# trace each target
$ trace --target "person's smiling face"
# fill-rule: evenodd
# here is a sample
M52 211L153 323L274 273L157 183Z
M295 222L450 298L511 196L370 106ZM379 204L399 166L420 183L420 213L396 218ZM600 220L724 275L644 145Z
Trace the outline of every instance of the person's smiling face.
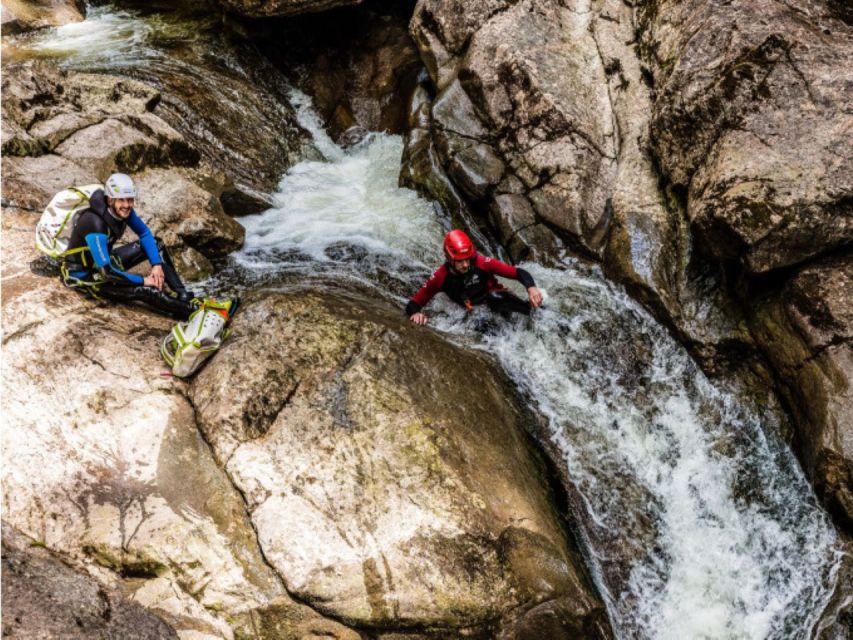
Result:
M122 219L127 219L129 216L133 208L135 200L134 198L109 198L108 203L118 217Z

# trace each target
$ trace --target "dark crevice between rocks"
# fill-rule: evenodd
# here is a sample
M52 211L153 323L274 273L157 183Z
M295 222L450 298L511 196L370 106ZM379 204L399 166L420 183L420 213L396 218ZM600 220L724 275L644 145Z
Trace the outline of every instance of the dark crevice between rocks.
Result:
M614 149L615 153L613 160L617 160L620 154L621 144L621 133L615 108L610 81L610 76L621 71L621 62L616 58L607 58L603 53L594 22L589 28L592 39L595 44L599 61L605 74L605 82L607 89L608 102L613 130ZM605 19L602 14L598 14L598 19ZM623 76L623 83L626 81Z
M853 26L853 5L847 0L828 0L827 5L831 15L832 15L849 26Z
M801 261L773 269L767 272L758 274L748 274L739 263L731 263L729 268L732 273L732 279L736 284L736 291L739 297L745 300L754 300L780 291L796 274L809 267L828 260L845 258L853 254L853 243L845 243L838 247L813 254Z
M338 7L321 13L264 19L229 18L234 26L292 83L311 97L315 108L330 136L336 140L346 140L345 132L353 127L399 134L405 132L407 116L407 99L417 84L422 65L416 46L408 31L408 23L414 11L414 0L395 3L369 0L357 5Z

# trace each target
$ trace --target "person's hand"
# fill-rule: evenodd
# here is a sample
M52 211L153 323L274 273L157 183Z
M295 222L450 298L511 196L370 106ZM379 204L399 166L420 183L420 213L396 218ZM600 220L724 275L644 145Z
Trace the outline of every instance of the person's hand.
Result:
M531 287L527 289L530 302L533 308L539 308L543 300L543 297L540 291L537 287Z
M415 324L419 326L423 326L427 324L428 318L424 313L418 312L410 315L410 320Z
M151 286L159 290L162 290L165 279L163 270L161 265L154 265L151 270L148 277L144 278L144 284L147 286Z

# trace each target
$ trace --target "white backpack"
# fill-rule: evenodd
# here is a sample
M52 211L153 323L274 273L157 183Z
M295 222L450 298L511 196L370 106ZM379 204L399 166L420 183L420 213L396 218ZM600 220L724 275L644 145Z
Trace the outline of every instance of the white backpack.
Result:
M219 303L208 298L201 307L191 314L187 322L177 323L163 341L161 348L161 353L165 361L172 369L172 374L182 378L189 377L199 369L204 362L214 354L231 334L231 330L227 326L227 310L226 303Z
M82 186L66 188L56 194L45 209L36 227L36 247L44 253L53 258L61 258L66 254L74 222L75 215L89 206L89 200L94 192L104 187L99 184L91 184Z

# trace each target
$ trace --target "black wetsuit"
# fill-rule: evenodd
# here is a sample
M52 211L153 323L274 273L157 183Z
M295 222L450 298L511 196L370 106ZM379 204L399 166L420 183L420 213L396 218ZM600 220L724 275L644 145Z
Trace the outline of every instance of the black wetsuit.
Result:
M133 209L126 221L114 216L109 210L103 190L98 190L90 197L90 207L76 215L63 270L65 285L83 290L93 295L126 302L141 302L162 313L185 320L196 308L175 269L168 251L160 239L155 237ZM126 271L146 260L153 265L161 265L166 283L176 296L171 295L154 287L144 285L144 278ZM114 245L122 236L128 226L139 236L139 240L114 249Z
M444 292L451 300L469 309L476 305L485 304L492 310L507 316L511 312L529 315L531 308L530 303L518 297L500 284L495 276L499 276L518 280L527 289L536 285L528 271L478 254L472 260L469 270L463 274L453 270L448 262L440 266L410 300L405 309L406 315L410 316L418 312L439 292Z

